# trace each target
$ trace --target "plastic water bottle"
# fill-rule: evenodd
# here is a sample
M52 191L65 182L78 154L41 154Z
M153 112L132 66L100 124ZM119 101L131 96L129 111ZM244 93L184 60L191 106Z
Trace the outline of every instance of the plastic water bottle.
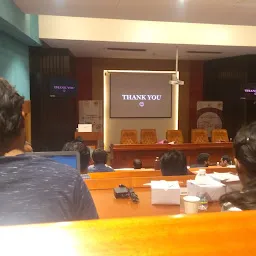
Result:
M208 201L207 197L205 193L200 193L197 195L200 199L199 205L198 209L202 211L207 211L208 207Z
M200 185L200 184L203 185L207 184L208 182L208 177L206 175L206 170L204 169L199 169L198 173L195 178L196 183Z
M160 161L159 157L156 157L154 165L154 169L156 170L160 170Z

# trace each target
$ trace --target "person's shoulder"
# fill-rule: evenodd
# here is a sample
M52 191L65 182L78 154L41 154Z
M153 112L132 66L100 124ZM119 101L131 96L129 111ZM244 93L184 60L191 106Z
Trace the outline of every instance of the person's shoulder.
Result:
M221 211L224 212L231 212L238 211L242 211L240 208L236 207L231 203L229 202L227 202L223 204L222 207Z
M90 165L87 170L89 171L87 172L94 172L95 170L95 166L94 165Z
M106 169L110 172L114 172L114 169L110 166L106 165Z
M28 160L27 166L35 166L37 171L43 170L44 173L50 173L55 175L58 174L61 176L66 176L64 175L71 176L72 179L73 177L79 175L79 171L67 165L59 163L51 159L44 157L32 155Z

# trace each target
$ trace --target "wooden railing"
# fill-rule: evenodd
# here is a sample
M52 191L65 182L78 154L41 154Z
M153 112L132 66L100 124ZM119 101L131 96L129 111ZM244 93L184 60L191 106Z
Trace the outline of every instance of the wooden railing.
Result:
M95 255L141 255L139 256L150 255L195 256L201 255L214 256L218 255L233 256L250 256L255 255L255 251L256 211L249 211L245 212L220 213L186 216L171 216L143 218L131 218L123 219L103 220L62 223L43 224L8 227L1 227L0 231L1 249L2 255L14 256L19 255L34 256L37 249L39 255L53 255L55 251L59 255L70 255L74 256Z

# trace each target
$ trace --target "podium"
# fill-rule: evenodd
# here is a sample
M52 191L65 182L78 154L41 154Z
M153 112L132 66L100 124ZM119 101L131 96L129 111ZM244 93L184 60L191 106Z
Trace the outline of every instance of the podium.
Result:
M75 132L75 140L77 137L81 137L85 142L86 146L88 146L95 149L96 147L97 149L100 140L102 140L102 133L100 132Z

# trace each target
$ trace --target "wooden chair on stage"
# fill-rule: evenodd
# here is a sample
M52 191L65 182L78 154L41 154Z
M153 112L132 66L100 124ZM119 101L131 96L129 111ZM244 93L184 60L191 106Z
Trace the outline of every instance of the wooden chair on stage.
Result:
M138 144L137 134L137 130L121 130L121 138L120 143L123 144Z
M216 129L212 130L212 142L229 142L228 133L226 129Z
M191 134L191 143L201 144L202 143L208 143L209 141L207 131L203 129L192 129Z
M156 130L154 129L141 129L141 144L155 144L157 143L157 139Z
M184 143L184 140L183 135L181 130L167 130L166 134L166 138L168 142L173 142L173 140L176 144L180 144Z

